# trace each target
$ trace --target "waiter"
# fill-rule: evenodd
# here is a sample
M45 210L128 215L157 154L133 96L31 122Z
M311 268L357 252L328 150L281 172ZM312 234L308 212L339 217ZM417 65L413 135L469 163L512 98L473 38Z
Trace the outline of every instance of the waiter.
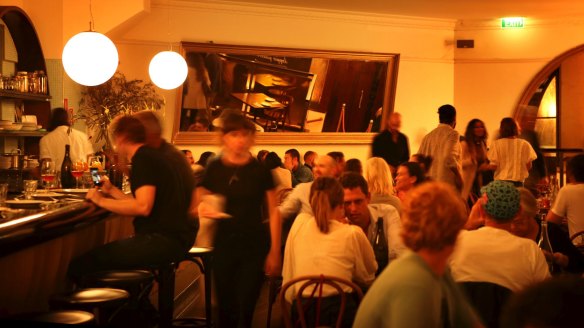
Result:
M65 154L65 145L70 144L70 155L72 162L79 160L87 160L87 156L94 153L94 149L86 134L71 127L70 119L68 111L63 108L55 108L52 113L48 129L49 133L41 138L40 143L40 159L51 158L55 164L55 169L60 170Z

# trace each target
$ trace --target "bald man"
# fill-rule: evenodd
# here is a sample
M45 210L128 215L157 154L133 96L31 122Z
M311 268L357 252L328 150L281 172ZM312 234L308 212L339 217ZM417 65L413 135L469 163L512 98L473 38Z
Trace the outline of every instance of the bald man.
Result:
M386 128L374 137L372 145L372 157L381 157L387 162L390 167L392 173L395 177L396 168L401 164L409 160L410 154L408 138L404 134L400 132L401 126L401 114L393 111L386 123Z
M312 210L309 201L310 190L312 182L298 184L291 193L287 196L285 200L279 207L280 213L283 220L294 218L301 213L305 213L312 214ZM338 177L340 173L337 169L337 163L333 158L327 155L317 157L313 171L314 179L325 176L330 177Z

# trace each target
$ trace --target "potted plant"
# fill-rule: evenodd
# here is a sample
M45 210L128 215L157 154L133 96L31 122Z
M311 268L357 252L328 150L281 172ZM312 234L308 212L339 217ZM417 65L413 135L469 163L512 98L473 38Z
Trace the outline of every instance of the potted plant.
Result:
M84 120L89 129L95 137L93 141L96 144L103 140L106 144L102 147L106 152L112 148L108 136L108 129L111 122L116 116L123 114L128 115L145 110L160 110L164 104L164 100L156 91L152 83L145 83L141 80L136 79L132 80L127 80L124 74L120 72L116 72L112 78L103 84L96 86L86 87L82 92L82 97L78 112L73 118Z

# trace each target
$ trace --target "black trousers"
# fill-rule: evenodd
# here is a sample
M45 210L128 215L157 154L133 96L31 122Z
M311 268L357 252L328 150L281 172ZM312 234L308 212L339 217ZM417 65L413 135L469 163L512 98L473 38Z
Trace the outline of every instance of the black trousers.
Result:
M213 266L219 312L219 327L234 328L251 327L255 307L264 278L264 267L265 259L269 249L269 243L265 235L229 238L225 239L219 236L219 232L213 255Z
M70 263L68 271L68 276L76 282L84 275L95 272L110 270L120 270L150 268L166 263L183 259L187 250L181 247L180 243L171 237L155 233L150 233L146 234L141 234L125 239L112 242L96 248L76 258Z

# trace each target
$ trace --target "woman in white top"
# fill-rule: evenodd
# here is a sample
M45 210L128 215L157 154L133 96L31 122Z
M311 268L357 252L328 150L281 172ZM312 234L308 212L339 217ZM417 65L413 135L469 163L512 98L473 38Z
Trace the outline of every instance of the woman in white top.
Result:
M358 226L350 225L344 216L343 189L340 183L332 177L322 177L315 180L312 185L309 199L314 215L300 214L295 220L287 239L284 257L283 272L283 284L297 277L307 275L328 275L354 281L360 284L368 285L373 281L377 267L373 250L365 234ZM325 286L323 290L323 304L334 304L340 300L335 289ZM356 305L349 296L344 318L351 324L356 310ZM334 322L326 322L327 318L336 319L336 313L325 313L321 312L320 324L334 325ZM287 290L286 298L290 303L297 291L293 286ZM311 292L308 288L303 296L309 297ZM333 311L339 309L331 306ZM346 292L351 292L349 287ZM323 310L328 307L323 305Z
M500 135L499 139L495 141L488 152L488 156L490 163L490 168L495 169L494 179L508 181L513 183L517 186L523 186L524 180L528 177L532 162L537 156L534 150L528 142L522 139L518 138L519 132L519 128L516 122L513 118L507 117L502 120L500 126Z

